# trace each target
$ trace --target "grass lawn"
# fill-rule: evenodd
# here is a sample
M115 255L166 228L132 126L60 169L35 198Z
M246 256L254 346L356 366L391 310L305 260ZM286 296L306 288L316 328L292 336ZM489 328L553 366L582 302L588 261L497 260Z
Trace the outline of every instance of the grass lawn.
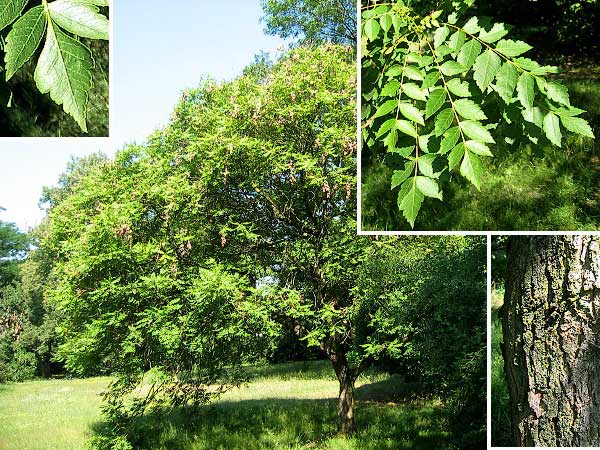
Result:
M571 134L564 134L562 149L547 144L510 145L497 138L498 144L493 147L494 158L485 158L485 168L480 191L460 176L454 176L444 188L444 202L429 198L425 201L415 224L415 230L598 230L600 225L600 139L594 140ZM394 162L388 159L385 164L379 156L372 158L363 158L362 185L362 227L366 230L410 230L409 226L396 206L397 189L390 191L390 181ZM600 137L600 67L594 67L585 72L586 80L577 72L561 75L569 89L572 104L589 111L583 115L589 122L596 136ZM510 130L502 128L497 130L497 136L508 135Z
M335 436L337 383L328 362L283 364L249 369L250 379L248 384L225 394L218 402L203 407L198 411L180 410L167 415L147 416L139 426L142 431L133 443L136 449L210 450L225 449L329 449L394 450L419 448L423 450L448 448L449 433L444 430L447 414L441 400L414 394L414 387L395 377L372 373L357 382L355 414L359 431L350 439ZM41 381L0 386L0 450L53 450L80 449L87 438L103 426L99 411L99 394L108 382L107 377L83 380L63 380Z

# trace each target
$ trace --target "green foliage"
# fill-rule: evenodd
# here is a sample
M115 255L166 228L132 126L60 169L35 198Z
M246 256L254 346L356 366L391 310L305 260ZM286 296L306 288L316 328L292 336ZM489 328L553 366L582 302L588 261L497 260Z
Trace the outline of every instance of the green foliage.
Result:
M283 38L294 38L304 43L318 44L328 42L345 45L355 46L356 40L356 6L353 0L261 0L264 15L265 31L270 34L279 36Z
M403 382L401 377L389 377L380 373L369 373L357 384L358 420L366 425L350 438L336 436L332 421L335 415L335 404L330 400L337 390L336 381L327 361L306 363L282 364L248 368L249 384L226 394L216 402L196 409L180 408L163 414L159 410L136 422L136 449L166 449L191 450L221 448L225 450L306 450L312 448L335 450L371 450L409 448L428 450L451 450L445 425L447 416L446 407L435 397L412 398L415 385ZM100 395L109 383L109 378L44 380L3 386L0 390L0 409L3 419L0 423L0 441L6 442L2 450L81 450L90 434L98 445L108 435L110 426L100 415Z
M73 117L83 132L87 132L88 101L92 84L92 74L95 64L91 51L79 38L109 40L109 23L107 17L100 13L99 6L107 7L108 3L103 1L81 0L57 0L50 2L42 0L42 4L31 8L21 15L28 2L20 0L1 0L0 9L3 13L0 17L0 31L11 26L4 45L6 73L7 82L33 57L45 36L45 41L34 72L34 79L39 90L43 94L49 93L55 103L63 106L64 111Z
M545 75L556 72L556 68L541 65L521 55L532 48L526 43L505 38L509 31L507 26L474 17L462 20L454 10L437 10L421 18L401 2L369 5L362 10L362 88L363 152L377 153L384 147L388 155L395 156L394 163L404 167L403 176L392 176L392 189L399 187L396 204L412 227L426 197L442 200L442 191L457 171L480 191L486 158L492 156L496 141L492 133L502 125L510 128L511 132L503 138L514 146L526 140L536 144L549 141L560 148L563 140L561 128L592 138L592 130L584 119L577 117L585 111L571 105L566 87L558 82L548 80ZM397 119L409 105L412 112L408 122ZM425 165L418 162L424 158L428 161Z
M354 111L351 54L347 48L329 46L313 50L299 48L271 67L264 66L221 86L209 80L197 90L185 92L170 125L151 137L147 146L125 148L113 161L97 157L74 164L57 189L44 192L50 208L48 223L41 229L41 248L54 258L57 281L50 295L65 317L60 329L66 340L60 351L68 369L81 374L96 373L99 369L118 373L106 410L117 418L123 411L122 398L146 377L154 380L149 400L134 403L133 412L140 412L151 402L173 404L205 401L218 393L210 385L230 386L240 382L239 365L268 354L278 327L271 318L274 301L280 299L268 280L275 280L286 288L313 284L314 268L328 275L326 288L335 289L342 269L334 249L356 229L353 219L356 202L352 195L355 149L353 143ZM328 252L326 259L312 249Z
M21 232L15 224L0 221L0 288L9 284L16 280L18 273L18 261L24 257L29 247L30 241L26 234Z

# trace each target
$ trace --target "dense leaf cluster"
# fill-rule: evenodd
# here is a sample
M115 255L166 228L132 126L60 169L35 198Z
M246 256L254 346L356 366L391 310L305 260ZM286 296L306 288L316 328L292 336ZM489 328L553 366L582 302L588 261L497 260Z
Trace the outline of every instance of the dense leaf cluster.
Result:
M457 171L479 189L484 171L484 158L493 156L493 145L499 137L494 135L494 129L502 122L511 126L515 131L503 139L516 144L525 139L535 143L545 139L557 146L561 146L563 129L593 138L593 132L586 121L579 117L584 111L571 105L567 89L562 83L546 78L548 74L558 72L555 67L543 66L522 55L532 48L524 42L507 38L509 28L505 25L476 17L462 18L453 10L448 14L439 9L424 17L417 15L401 1L390 3L374 3L362 9L362 135L365 152L384 148L393 164L401 166L391 178L391 189L399 188L397 205L412 227L426 197L443 200L443 187Z

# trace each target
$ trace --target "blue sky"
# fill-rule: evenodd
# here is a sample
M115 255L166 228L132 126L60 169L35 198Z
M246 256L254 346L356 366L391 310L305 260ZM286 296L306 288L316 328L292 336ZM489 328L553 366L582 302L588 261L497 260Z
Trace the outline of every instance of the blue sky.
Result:
M262 50L275 54L284 43L278 38L264 35L259 20L262 14L259 0L231 0L227 2L176 0L116 0L113 12L113 47L111 125L111 139L55 139L51 140L11 139L0 140L0 206L7 209L0 212L0 220L14 222L23 230L36 226L44 215L37 205L43 186L55 184L72 156L81 156L98 151L111 155L125 144L133 142L141 143L153 130L166 124L182 89L197 86L203 74L219 80L232 79Z

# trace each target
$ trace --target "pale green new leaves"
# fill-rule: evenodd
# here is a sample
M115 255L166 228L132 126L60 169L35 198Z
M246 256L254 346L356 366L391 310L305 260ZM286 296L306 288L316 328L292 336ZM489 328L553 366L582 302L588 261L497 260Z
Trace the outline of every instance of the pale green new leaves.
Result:
M93 39L101 39L108 40L109 36L109 23L106 17L98 13L98 8L91 4L86 3L81 0L57 0L48 4L48 7L51 18L60 26L66 30L76 35Z
M37 87L43 93L49 93L52 99L59 105L63 105L63 109L75 119L83 131L87 131L86 120L88 97L92 82L91 70L95 66L90 50L78 41L72 38L53 26L49 25L45 44L39 59L34 75Z
M403 116L419 124L424 125L423 115L418 109L411 104L407 103L401 103L398 105L400 111Z

